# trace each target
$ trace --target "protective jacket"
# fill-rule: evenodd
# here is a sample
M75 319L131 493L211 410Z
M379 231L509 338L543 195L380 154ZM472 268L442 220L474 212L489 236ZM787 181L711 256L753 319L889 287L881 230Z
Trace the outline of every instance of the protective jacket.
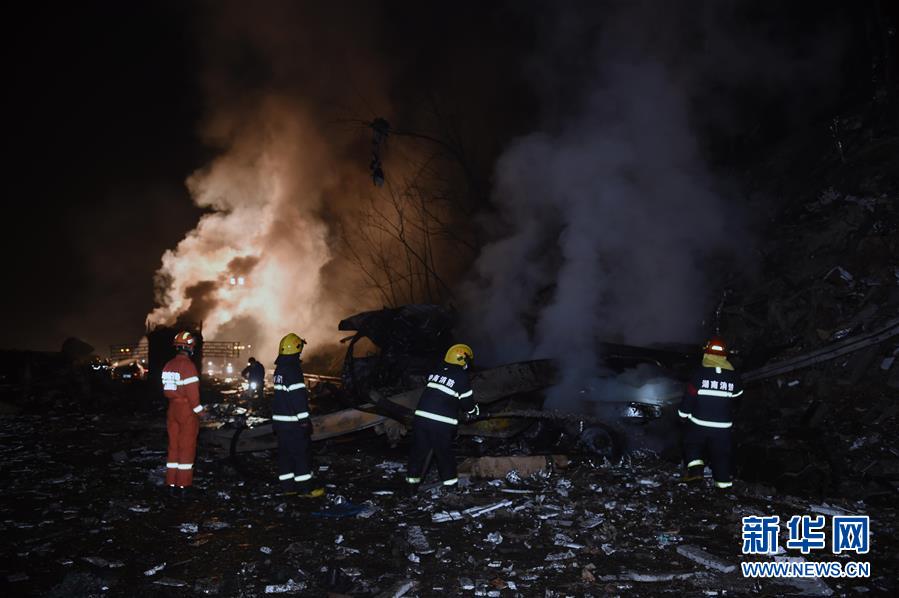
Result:
M296 355L280 355L275 362L276 366L273 378L274 386L274 398L272 406L273 422L295 423L309 418L308 403L308 394L304 380L300 357Z
M428 462L428 455L433 452L442 484L446 486L453 486L458 482L456 465L452 447L460 410L472 413L475 409L475 403L471 389L468 371L460 365L442 363L427 377L427 386L422 392L414 419L406 481L411 484L419 484L426 473Z
M475 408L475 402L470 385L469 372L460 365L442 363L427 377L427 385L421 395L415 415L420 417L450 425L458 425L458 415L460 411L470 412Z
M308 393L305 385L299 353L292 355L280 355L275 362L276 366L273 378L274 386L274 398L272 406L273 427L278 441L278 465L279 479L282 489L287 492L297 491L308 492L311 487L311 428L308 407Z
M161 374L164 396L170 400L167 415L167 426L169 439L166 480L166 484L186 487L192 484L193 470L199 426L198 415L204 408L200 403L199 378L196 367L189 357L181 352L164 366Z
M693 375L678 410L678 415L701 427L714 428L732 428L735 409L735 399L743 393L740 377L736 371L720 367L701 367Z

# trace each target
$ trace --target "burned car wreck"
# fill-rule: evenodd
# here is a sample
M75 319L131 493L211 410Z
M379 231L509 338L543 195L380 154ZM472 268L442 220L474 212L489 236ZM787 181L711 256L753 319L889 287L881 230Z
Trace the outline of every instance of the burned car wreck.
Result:
M356 401L362 403L369 402L369 391L376 390L381 394L392 395L420 384L428 369L454 341L453 332L457 316L453 308L436 305L419 304L359 313L341 320L338 325L339 331L356 331L353 335L342 340L347 346L342 373L343 389ZM364 344L377 349L362 355L356 355Z

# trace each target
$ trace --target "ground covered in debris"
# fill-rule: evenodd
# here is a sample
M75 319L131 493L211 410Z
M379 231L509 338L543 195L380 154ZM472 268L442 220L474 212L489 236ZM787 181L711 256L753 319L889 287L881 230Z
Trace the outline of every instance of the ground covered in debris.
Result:
M95 595L160 596L206 594L246 597L278 592L305 595L420 595L557 596L653 594L694 595L745 595L897 593L897 520L895 501L792 496L762 485L738 482L731 494L680 483L677 465L649 455L635 455L614 466L574 454L568 467L524 478L514 475L502 480L474 480L454 494L429 489L413 500L401 495L405 445L394 448L370 431L317 445L316 467L330 494L324 499L284 498L275 493L273 456L266 452L242 455L238 461L201 450L196 469L197 495L187 500L167 499L162 491L166 443L162 405L150 403L143 417L125 416L126 407L85 412L80 405L57 400L50 412L25 411L0 417L2 444L3 595L82 596ZM837 514L849 512L872 516L871 579L810 581L793 584L744 580L740 573L741 550L740 521L746 515L780 515L782 523L794 514ZM805 557L811 560L850 560L821 551ZM134 388L122 391L121 402L134 400Z

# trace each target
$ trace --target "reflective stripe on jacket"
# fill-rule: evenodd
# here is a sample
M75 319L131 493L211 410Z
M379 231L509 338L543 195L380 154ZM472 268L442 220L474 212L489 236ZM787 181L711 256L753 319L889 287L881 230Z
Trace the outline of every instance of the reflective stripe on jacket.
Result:
M458 425L458 411L470 411L474 408L475 402L470 384L469 374L467 370L461 366L452 364L441 363L427 378L427 384L421 395L415 415L451 425Z
M163 366L161 377L164 395L171 401L185 401L194 412L199 413L203 408L200 404L199 381L198 371L192 360L182 352Z
M718 367L701 367L693 375L678 409L678 416L689 419L694 423L703 427L728 428L732 426L734 411L734 399L742 395L743 391L739 374L734 370L730 370Z
M274 395L272 406L273 421L284 423L298 423L309 418L308 399L308 393L304 381L300 356L296 355L281 355L276 360L276 365L273 377Z

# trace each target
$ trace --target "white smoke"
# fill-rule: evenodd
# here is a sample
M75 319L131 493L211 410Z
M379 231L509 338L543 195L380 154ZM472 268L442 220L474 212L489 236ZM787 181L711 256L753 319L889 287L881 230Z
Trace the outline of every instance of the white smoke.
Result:
M176 248L165 253L157 277L159 306L148 317L152 324L202 320L204 334L208 339L238 340L259 346L259 353L267 358L276 353L278 339L288 332L295 331L317 346L334 342L340 310L332 296L325 296L320 272L333 257L327 241L329 228L319 215L331 177L328 165L330 154L298 107L283 99L269 98L258 109L231 123L231 144L219 158L190 177L187 184L197 205L210 210Z
M734 232L726 200L714 192L690 125L688 99L674 71L661 61L642 55L623 60L619 54L614 60L602 60L580 87L589 90L576 112L565 117L554 130L536 132L514 142L497 163L494 195L501 221L496 227L504 232L484 249L475 265L475 277L464 287L470 328L490 361L509 361L526 358L555 358L562 366L562 378L552 396L572 398L580 389L597 386L598 340L643 344L665 341L697 341L702 332L701 324L712 296L703 262L718 252L733 248Z

